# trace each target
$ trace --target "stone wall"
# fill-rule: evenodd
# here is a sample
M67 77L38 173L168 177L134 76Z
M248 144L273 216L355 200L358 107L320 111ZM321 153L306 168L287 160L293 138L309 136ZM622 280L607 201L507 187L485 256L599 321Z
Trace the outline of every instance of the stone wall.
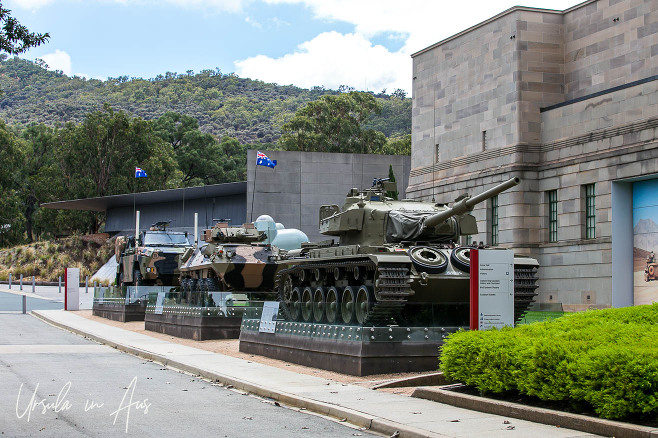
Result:
M411 167L408 197L448 202L464 192L477 193L513 176L522 177L523 183L499 196L499 244L536 257L540 262L540 301L563 303L568 311L612 305L612 182L658 175L658 19L658 0L591 0L562 12L515 7L461 33L412 55L414 68ZM596 239L584 239L584 185L594 183L596 190ZM548 243L548 207L546 191L558 189L558 242ZM481 231L476 240L491 241L487 202L474 210ZM435 144L439 144L439 156L435 156Z

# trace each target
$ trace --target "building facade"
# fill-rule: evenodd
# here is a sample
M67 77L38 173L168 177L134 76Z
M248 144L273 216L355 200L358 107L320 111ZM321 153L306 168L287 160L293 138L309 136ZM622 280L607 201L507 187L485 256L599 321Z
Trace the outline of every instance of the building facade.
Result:
M562 304L567 311L658 302L658 281L646 278L647 258L658 249L658 37L658 0L590 0L563 11L514 7L486 21L412 55L413 73L412 153L408 197L450 202L464 192L475 194L516 175L523 183L474 209L480 232L474 239L509 247L540 260L539 302Z
M213 226L218 220L227 221L236 226L256 220L259 215L267 214L287 228L296 228L304 231L311 241L326 240L326 236L319 235L319 206L333 204L342 205L350 188L366 188L372 185L373 178L388 178L391 167L398 184L399 197L403 198L408 184L410 168L410 156L401 156L283 151L264 151L270 158L278 162L274 169L256 165L256 151L252 149L249 153L247 167L247 181L212 185L54 202L41 205L45 208L106 212L105 231L111 234L130 234L134 232L136 211L140 210L140 228L144 230L157 221L170 220L172 230L193 233L195 212L198 214L199 231Z

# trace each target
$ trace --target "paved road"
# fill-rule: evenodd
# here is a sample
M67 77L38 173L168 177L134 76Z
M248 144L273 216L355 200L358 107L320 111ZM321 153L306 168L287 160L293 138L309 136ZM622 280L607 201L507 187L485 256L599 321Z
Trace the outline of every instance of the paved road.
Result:
M277 406L268 401L242 394L186 374L167 369L158 364L140 359L55 328L29 315L0 313L0 437L47 436L120 436L158 437L181 436L256 437L348 437L373 435L321 417Z
M0 292L0 312L22 312L22 295L13 294L13 293ZM28 296L27 299L27 311L36 310L40 310L63 309L63 302L54 300L50 300Z

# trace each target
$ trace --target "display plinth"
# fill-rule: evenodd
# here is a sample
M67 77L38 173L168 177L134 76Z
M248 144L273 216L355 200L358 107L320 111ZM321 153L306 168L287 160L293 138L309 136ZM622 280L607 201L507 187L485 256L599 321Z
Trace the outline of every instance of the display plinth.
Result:
M457 330L457 327L365 327L278 321L275 333L259 332L260 321L255 319L244 319L241 327L239 350L245 353L254 354L311 367L358 376L389 373L430 371L438 369L439 348L447 335Z
M219 339L238 339L240 332L241 317L228 316L196 315L192 314L188 315L176 313L167 313L159 314L147 312L145 316L145 329L151 331L166 334L177 337L191 339L200 341L204 340Z
M93 315L116 321L124 322L137 321L144 321L146 306L146 302L138 302L127 304L124 302L99 302L95 300L93 304L92 311Z

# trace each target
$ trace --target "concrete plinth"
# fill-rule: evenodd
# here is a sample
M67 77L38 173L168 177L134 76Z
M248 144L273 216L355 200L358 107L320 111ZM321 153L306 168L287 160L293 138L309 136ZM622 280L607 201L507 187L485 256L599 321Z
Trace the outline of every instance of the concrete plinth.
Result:
M224 339L238 339L240 332L241 317L211 316L192 316L168 313L162 314L147 313L145 317L145 329L182 338L197 340Z
M146 302L140 302L128 304L111 302L101 303L96 302L93 304L92 311L93 315L113 320L122 322L139 321L143 321L145 317Z
M240 335L239 351L246 353L256 354L306 366L358 376L389 373L430 371L438 369L439 348L443 341L434 339L423 342L401 341L382 341L372 342L360 340L341 340L276 333L261 333L257 331L247 330L243 329Z

